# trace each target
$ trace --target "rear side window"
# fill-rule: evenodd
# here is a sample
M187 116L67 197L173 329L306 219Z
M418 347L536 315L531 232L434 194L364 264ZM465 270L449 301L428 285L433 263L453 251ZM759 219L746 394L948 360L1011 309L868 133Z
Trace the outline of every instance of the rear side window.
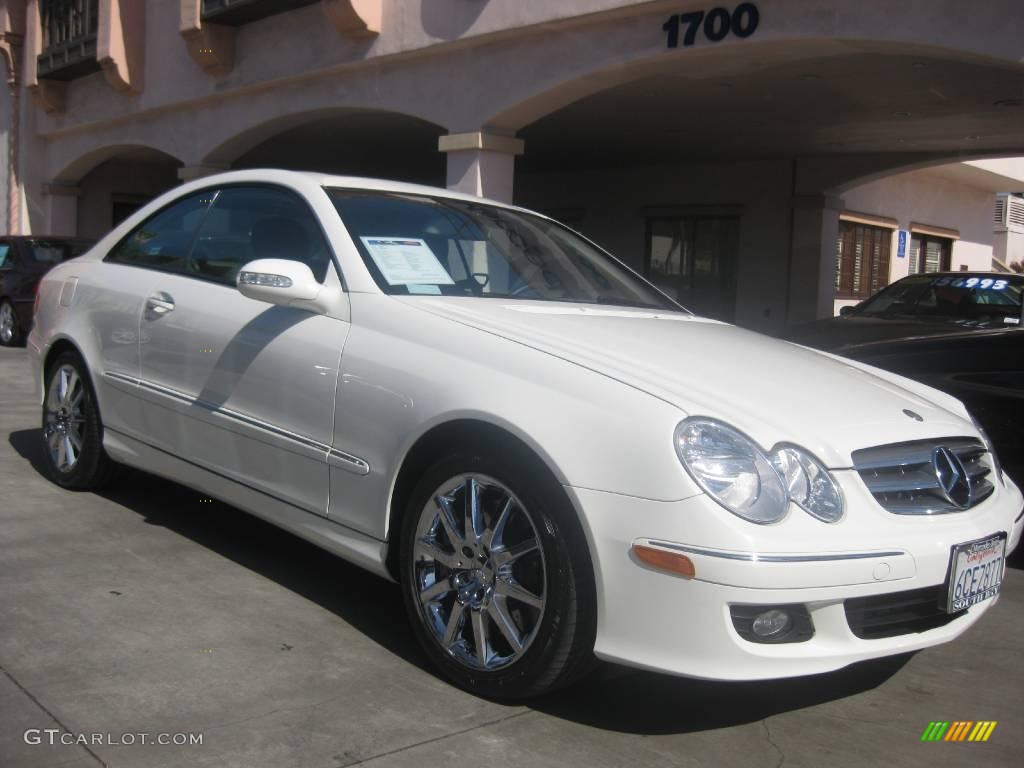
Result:
M29 242L27 250L35 262L50 264L57 264L72 257L72 250L69 242L65 241L34 240Z
M185 198L163 209L145 221L110 251L104 261L108 261L164 271L187 273L187 259L193 240L212 201L215 193L212 189Z
M289 259L307 264L319 282L323 282L330 263L330 252L317 220L303 198L288 190L266 186L236 186L220 191L201 226L188 260L188 270L194 276L234 286L239 269L249 261L265 258Z
M13 260L10 243L0 243L0 268L3 268L13 266Z

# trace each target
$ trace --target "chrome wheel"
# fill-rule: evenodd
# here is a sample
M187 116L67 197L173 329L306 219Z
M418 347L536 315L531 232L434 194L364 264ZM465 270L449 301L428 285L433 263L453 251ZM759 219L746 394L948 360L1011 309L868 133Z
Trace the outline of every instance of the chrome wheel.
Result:
M490 671L509 666L525 654L536 635L544 614L546 598L546 574L541 542L534 524L517 498L507 487L491 477L476 474L455 476L435 490L419 515L412 552L413 588L418 595L419 614L430 634L446 653L469 668Z
M60 366L50 379L45 406L44 435L52 464L62 473L69 472L75 467L82 453L85 419L84 410L85 384L74 367L68 363Z
M6 345L12 343L15 337L16 331L16 320L13 308L10 303L5 301L0 306L0 342Z

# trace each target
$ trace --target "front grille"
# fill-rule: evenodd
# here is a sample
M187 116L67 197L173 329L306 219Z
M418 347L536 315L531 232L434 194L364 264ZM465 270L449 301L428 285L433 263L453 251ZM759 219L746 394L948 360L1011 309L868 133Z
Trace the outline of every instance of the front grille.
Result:
M854 635L862 639L878 639L923 632L943 626L963 615L966 611L950 614L941 607L948 589L944 584L933 587L874 596L851 598L844 601L847 622Z
M882 507L895 514L940 514L963 511L980 503L995 490L988 477L992 470L985 446L975 438L958 437L906 442L875 447L854 451L852 457L854 466L872 494ZM940 454L946 448L958 461L964 473L965 486L955 484L960 467L951 470L949 459Z

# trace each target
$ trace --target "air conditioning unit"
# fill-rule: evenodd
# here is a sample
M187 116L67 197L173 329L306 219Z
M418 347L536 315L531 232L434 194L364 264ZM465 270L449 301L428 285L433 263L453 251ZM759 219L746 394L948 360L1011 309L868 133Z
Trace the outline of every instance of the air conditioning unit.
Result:
M997 194L995 203L994 220L996 232L1006 231L1024 232L1024 197L1013 194Z

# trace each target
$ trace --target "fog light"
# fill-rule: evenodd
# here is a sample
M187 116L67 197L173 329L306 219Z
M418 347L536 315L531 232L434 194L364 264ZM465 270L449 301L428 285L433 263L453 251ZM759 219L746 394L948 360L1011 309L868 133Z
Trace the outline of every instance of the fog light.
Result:
M769 638L777 636L786 631L790 626L792 622L788 613L777 609L773 609L760 614L754 618L751 628L754 634L761 638Z
M740 637L749 642L763 644L793 643L806 642L814 636L814 628L807 606L803 604L759 605L734 604L729 607L733 626Z

